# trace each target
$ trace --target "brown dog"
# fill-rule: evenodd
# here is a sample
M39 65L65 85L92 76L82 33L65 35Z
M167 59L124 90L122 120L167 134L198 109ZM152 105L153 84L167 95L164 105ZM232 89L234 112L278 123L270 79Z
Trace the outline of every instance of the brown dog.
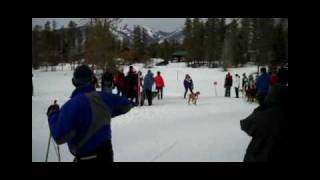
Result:
M247 101L250 102L254 102L256 98L255 99L256 90L252 88L253 89L247 89L246 92Z
M198 91L195 93L193 93L189 94L188 99L188 104L190 104L190 102L194 104L195 106L197 103L198 98L200 94L200 92Z

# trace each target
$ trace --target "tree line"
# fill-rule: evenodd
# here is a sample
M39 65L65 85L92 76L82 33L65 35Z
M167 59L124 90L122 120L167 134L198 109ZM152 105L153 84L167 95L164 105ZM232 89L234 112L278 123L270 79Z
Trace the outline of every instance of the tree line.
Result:
M249 62L255 63L257 65L267 65L272 68L282 63L288 62L288 18L232 18L231 23L226 23L226 18L208 18L204 20L200 18L187 18L183 30L184 37L183 46L188 53L187 60L190 63L196 63L206 62L210 67L210 64L218 62L225 69L229 67L241 66Z
M37 69L40 65L51 66L53 71L56 65L60 63L70 63L72 65L81 61L102 69L115 69L119 64L146 63L152 58L161 58L167 61L171 59L174 52L178 50L183 50L187 52L186 61L190 64L199 64L204 63L210 67L214 64L217 63L225 69L229 67L237 67L245 64L251 62L257 65L269 65L271 68L282 63L288 62L288 18L233 18L230 23L226 23L226 18L186 18L183 30L183 34L184 38L182 44L175 40L169 40L165 39L162 43L148 43L147 30L140 26L135 26L133 30L133 34L131 39L126 38L120 39L117 35L117 27L121 19L119 18L86 18L82 20L86 26L79 26L71 20L66 28L62 27L57 29L55 21L47 21L43 27L36 25L32 31L32 66Z
M57 29L55 21L47 21L43 27L36 25L32 31L32 66L35 68L39 68L39 66L51 66L53 71L56 65L60 63L67 63L74 64L84 62L92 65L92 68L109 69L117 68L117 64L148 63L151 57L156 58L156 57L168 60L171 58L171 54L179 48L182 48L178 42L165 40L163 43L147 43L147 33L146 29L140 26L134 26L133 35L132 39L125 38L123 39L119 39L116 34L117 30L117 26L122 19L116 18L88 18L82 20L85 25L79 27L74 21L70 21L66 28L62 27Z

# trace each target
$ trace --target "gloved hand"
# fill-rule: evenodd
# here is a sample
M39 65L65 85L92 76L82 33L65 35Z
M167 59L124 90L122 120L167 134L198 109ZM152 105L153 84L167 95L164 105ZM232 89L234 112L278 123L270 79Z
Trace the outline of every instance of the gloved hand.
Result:
M47 111L47 115L48 117L55 112L59 111L60 109L59 105L57 103L56 105L56 100L55 102L53 105L49 106L48 110Z

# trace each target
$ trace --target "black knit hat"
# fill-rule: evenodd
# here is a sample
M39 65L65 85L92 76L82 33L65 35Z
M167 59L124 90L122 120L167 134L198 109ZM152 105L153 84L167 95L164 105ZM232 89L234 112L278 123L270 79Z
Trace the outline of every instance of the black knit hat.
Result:
M93 75L94 77L92 70L86 65L81 65L76 68L74 72L72 81L74 86L76 86L76 87L88 84L93 84Z

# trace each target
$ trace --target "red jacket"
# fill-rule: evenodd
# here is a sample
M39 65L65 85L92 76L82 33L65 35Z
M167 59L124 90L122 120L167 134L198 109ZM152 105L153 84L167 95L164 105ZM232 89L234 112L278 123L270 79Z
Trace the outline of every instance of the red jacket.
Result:
M157 75L154 79L156 86L156 88L160 88L164 87L164 83L163 78L159 75Z
M125 78L123 73L119 73L115 76L114 83L115 81L115 86L119 88L120 90L124 90L125 86Z
M270 85L273 86L277 84L277 76L273 75L272 75L270 79Z

